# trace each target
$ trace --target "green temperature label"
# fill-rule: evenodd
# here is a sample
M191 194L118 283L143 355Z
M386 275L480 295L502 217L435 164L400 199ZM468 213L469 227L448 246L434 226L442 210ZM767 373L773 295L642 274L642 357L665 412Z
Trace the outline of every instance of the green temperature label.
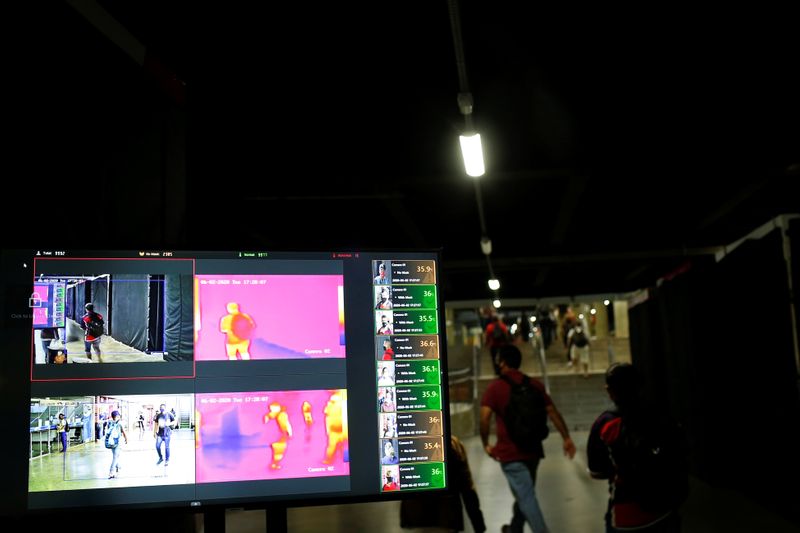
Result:
M399 470L401 490L424 489L445 488L445 470L443 462L433 462L433 463L410 465L400 465Z
M410 285L406 286L391 286L391 301L394 309L437 309L437 298L435 285Z
M394 334L425 334L432 335L438 333L438 324L437 315L435 310L396 310L390 313L394 328Z
M395 361L395 380L397 385L411 385L440 384L439 360L417 360L415 361Z
M397 411L416 410L441 410L441 399L440 386L436 385L425 385L421 386L396 386L395 391L396 395Z

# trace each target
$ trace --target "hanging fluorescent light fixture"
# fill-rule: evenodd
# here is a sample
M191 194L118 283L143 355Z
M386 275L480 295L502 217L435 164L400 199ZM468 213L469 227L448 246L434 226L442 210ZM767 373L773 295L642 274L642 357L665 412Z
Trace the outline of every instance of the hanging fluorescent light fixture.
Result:
M476 133L470 135L461 135L459 138L466 171L467 175L474 177L479 177L483 175L485 171L480 134Z

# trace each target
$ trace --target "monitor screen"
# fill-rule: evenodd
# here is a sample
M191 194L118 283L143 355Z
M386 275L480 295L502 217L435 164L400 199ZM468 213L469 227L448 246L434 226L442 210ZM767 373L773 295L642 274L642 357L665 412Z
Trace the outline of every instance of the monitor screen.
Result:
M410 492L446 490L448 484L446 464L449 439L443 317L439 286L439 257L436 251L295 252L255 251L113 251L3 250L4 299L4 372L9 400L7 423L16 422L1 450L24 467L10 470L22 491L4 505L20 502L31 512L80 507L196 507L223 505L296 504L393 499Z

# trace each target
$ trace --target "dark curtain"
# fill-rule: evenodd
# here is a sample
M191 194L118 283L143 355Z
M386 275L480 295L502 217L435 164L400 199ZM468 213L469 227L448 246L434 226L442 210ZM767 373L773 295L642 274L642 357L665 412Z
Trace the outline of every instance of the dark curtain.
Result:
M65 316L73 320L77 320L75 316L75 287L71 287L66 290Z
M193 280L191 275L166 274L165 279L166 309L165 332L165 346L168 353L165 359L173 361L177 360L188 361L193 359Z
M88 302L87 295L87 290L88 282L83 282L76 285L75 290L74 306L73 310L74 314L74 319L79 322L84 313L84 304Z
M782 480L800 477L800 455L796 451L800 436L800 405L792 340L788 285L780 233L776 231L759 240L746 242L720 262L696 262L688 273L665 282L652 290L650 300L630 309L631 342L632 358L644 375L647 398L667 408L686 426L691 446L691 463L694 474L712 484L721 484L740 491L793 521L800 523L800 512L796 507L797 490L785 490Z
M164 275L151 275L149 285L149 309L148 348L150 352L164 352L164 346L165 299L165 288Z
M148 316L148 277L144 274L114 274L111 278L111 308L110 329L114 338L124 344L144 352L147 348Z
M103 316L105 324L104 329L108 334L110 325L108 314L108 277L102 277L90 282L90 291L91 297L90 302L94 304L94 311ZM86 312L81 309L81 316Z

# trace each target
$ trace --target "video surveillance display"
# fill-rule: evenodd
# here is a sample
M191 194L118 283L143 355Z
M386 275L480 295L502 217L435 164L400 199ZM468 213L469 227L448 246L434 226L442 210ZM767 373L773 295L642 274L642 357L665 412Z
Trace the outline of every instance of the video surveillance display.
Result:
M0 506L12 513L70 509L257 505L386 500L414 491L440 491L448 489L447 454L442 444L449 438L446 359L436 252L239 251L53 250L2 250L6 320L2 338L12 385L8 403L19 410L18 420L28 408L29 431L13 430L0 448L4 458L21 468L9 469L9 487L18 487Z

